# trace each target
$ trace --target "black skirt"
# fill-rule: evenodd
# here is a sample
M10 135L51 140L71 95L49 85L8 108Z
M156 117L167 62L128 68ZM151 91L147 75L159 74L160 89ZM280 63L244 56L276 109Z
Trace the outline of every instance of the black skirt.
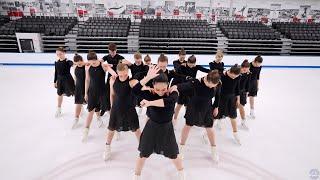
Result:
M235 95L233 94L227 95L221 94L220 98L218 118L220 119L226 117L232 118L233 119L237 117L237 108L236 101L237 99Z
M116 130L116 131L120 132L121 131L133 131L133 132L139 129L139 121L137 113L134 107L129 108L125 111L119 111L118 108L114 107L111 108L109 124L108 129L112 131Z
M56 83L57 83L57 93L59 96L64 95L70 97L68 96L74 95L75 87L75 83L73 77L71 75L68 75L64 76L58 76Z
M152 153L161 154L171 159L176 159L179 152L178 146L174 132L173 125L171 121L167 123L161 124L159 124L149 119L145 126L141 135L140 141L138 149L140 152L140 157L143 157L148 158Z
M189 126L196 126L200 127L211 128L212 127L214 122L213 111L213 107L200 108L196 108L192 106L187 106L185 115L186 123Z
M253 97L257 96L258 88L258 80L250 80L249 92L248 96L253 96Z
M240 103L243 107L244 106L247 104L247 92L245 90L241 90L240 93Z
M75 98L75 104L86 104L86 102L84 98L85 94L84 91L85 91L83 87L79 85L76 85L75 88L75 96L74 94Z
M104 109L105 109L106 99L106 94L104 93L100 93L102 94L98 93L90 92L90 90L89 89L88 96L88 100L87 104L88 102L87 108L89 112L95 109L95 112L98 112Z

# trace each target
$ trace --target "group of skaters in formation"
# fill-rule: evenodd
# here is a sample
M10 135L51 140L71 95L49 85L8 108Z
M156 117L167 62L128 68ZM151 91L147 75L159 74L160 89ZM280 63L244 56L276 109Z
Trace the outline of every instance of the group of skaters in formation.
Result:
M146 55L142 62L142 56L138 51L134 55L134 64L117 53L116 44L112 43L108 46L109 54L98 60L95 51L88 51L86 62L80 54L75 54L73 60L67 60L64 48L59 47L56 51L57 59L55 63L54 85L57 90L58 102L56 117L60 117L63 96L74 96L75 102L75 118L72 128L76 127L83 107L86 103L88 112L83 132L82 141L86 142L94 114L96 114L99 126L103 126L102 117L107 111L110 115L105 149L103 155L105 161L111 157L111 145L114 135L118 136L121 131L133 131L139 143L138 149L140 154L137 160L133 179L137 180L141 178L141 173L146 160L152 153L161 154L172 160L178 172L179 180L186 180L182 161L184 157L184 149L191 127L197 126L205 129L211 148L211 156L214 162L219 161L213 126L214 122L219 129L221 128L221 121L226 118L230 118L235 143L241 145L237 124L237 109L239 109L242 127L248 129L246 118L255 118L254 109L254 98L259 88L259 79L263 58L257 55L252 62L245 60L240 65L236 64L225 70L223 60L223 52L218 50L213 61L209 63L210 70L196 63L196 56L192 55L186 59L186 53L184 49L179 50L179 59L173 61L174 69L168 71L168 57L161 53L157 60L157 64L152 64L150 55ZM183 105L186 109L184 117L186 121L183 128L179 145L176 140L175 131L179 113ZM141 133L138 115L144 106L146 110L146 123ZM246 116L244 108L249 95L250 115ZM197 79L198 70L207 74ZM70 72L70 68L74 66L74 78ZM129 74L129 68L131 72L131 78Z

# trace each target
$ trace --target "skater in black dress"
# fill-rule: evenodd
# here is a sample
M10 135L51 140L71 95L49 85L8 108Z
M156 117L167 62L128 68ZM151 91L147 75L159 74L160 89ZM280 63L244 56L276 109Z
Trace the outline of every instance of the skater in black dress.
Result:
M248 129L247 123L246 122L246 118L244 106L245 106L247 102L247 98L249 89L249 85L251 76L251 74L249 70L250 66L250 62L249 64L248 60L244 60L241 65L240 85L240 103L238 107L240 113L241 119L241 124L244 129Z
M183 150L190 130L192 126L204 127L206 129L209 140L211 145L212 157L215 162L218 162L218 156L216 150L215 136L212 128L214 121L214 117L218 115L218 111L220 96L220 92L221 84L219 72L216 70L209 72L206 76L199 79L192 80L172 87L171 90L172 91L178 90L179 95L184 95L190 97L187 104L185 117L186 119L186 124L182 131L180 146L180 154L183 159ZM215 98L214 102L212 102L212 98Z
M136 80L130 80L128 73L128 65L121 63L117 65L117 70L118 78L110 78L110 96L111 108L110 115L106 145L104 156L105 161L111 157L111 149L110 147L115 131L130 131L134 132L139 142L141 132L139 126L139 121L137 113L135 107L136 103L132 91L132 87L137 83Z
M182 48L179 52L179 59L174 61L173 62L174 69L176 72L178 68L182 65L182 66L186 66L187 61L185 60L186 56L186 53L184 49Z
M114 71L116 71L116 68L119 63L123 60L125 59L125 58L117 53L117 48L116 44L112 43L111 42L108 46L109 54L103 57L103 61L107 62L108 64L112 65L113 72ZM106 102L105 106L101 111L101 117L106 111L110 111L110 77L113 76L109 73L108 75L106 85L105 83L107 93L106 94Z
M249 95L248 93L250 104L250 116L253 120L255 118L254 107L254 97L256 97L259 89L259 84L260 74L262 66L263 59L261 56L257 56L250 64L250 68L251 76L249 90Z
M73 59L75 67L74 73L75 75L75 96L74 94L75 100L75 106L76 104L75 113L75 119L72 129L75 128L79 120L80 115L82 110L83 104L86 104L84 97L85 95L85 67L86 63L83 60L83 59L81 55L75 54L74 58Z
M61 115L61 107L63 100L63 95L67 96L68 97L74 95L75 85L74 80L70 72L70 68L73 66L73 62L71 60L67 60L65 56L66 51L63 47L59 47L56 51L57 59L59 60L55 61L54 86L57 90L58 100L58 104L56 112L55 117L60 117Z
M218 70L221 76L222 73L223 75L224 67L224 63L222 62L223 56L224 56L222 51L220 50L218 50L216 54L215 59L214 61L209 63L210 70Z
M217 124L218 128L221 129L221 122L223 118L228 117L230 118L232 126L234 139L235 139L236 143L241 144L238 136L237 129L237 124L236 120L237 114L237 107L239 106L240 102L240 66L238 66L238 64L233 65L228 71L224 72L221 77L222 85L220 99L219 106L219 110Z
M84 130L82 140L84 143L87 139L90 127L93 117L95 111L97 115L97 119L99 123L99 127L102 127L103 123L103 122L100 116L102 110L106 100L105 78L106 72L104 71L107 71L114 76L116 76L116 74L108 64L105 64L98 60L97 61L97 56L95 52L90 50L87 56L88 64L86 67L86 71L85 94L85 99L87 103L88 115L86 121L85 129Z
M177 73L187 76L187 79L195 79L197 75L198 70L199 71L207 73L211 70L207 69L200 65L196 65L196 57L193 55L188 58L186 66L181 66L177 69ZM189 97L182 94L179 94L179 96L177 104L175 110L173 122L175 127L176 126L179 113L183 105L186 106L188 102ZM187 80L182 80L177 83L173 83L173 85L175 85L186 81Z
M146 124L141 135L139 146L140 156L137 161L136 166L134 178L139 179L146 159L153 153L161 154L171 159L179 173L179 180L184 180L185 178L184 172L182 164L182 160L178 157L179 151L174 132L172 122L172 117L174 110L174 106L178 96L178 92L169 92L168 87L168 79L166 75L161 71L159 67L153 66L155 67L150 67L146 77L145 77L133 87L133 92L137 95L144 99L140 102L141 106L146 107L149 113L149 119ZM142 87L153 78L153 91L143 91Z
M133 65L130 61L124 60L121 62L124 63L128 65L131 72L131 77L138 77L135 79L140 80L144 77L138 76L136 76L137 74L142 73L146 74L148 70L149 66L148 65L144 65L142 61L142 56L139 51L134 54L134 61ZM142 110L139 103L142 100L137 97L135 97L135 103L139 108L139 114L141 114Z

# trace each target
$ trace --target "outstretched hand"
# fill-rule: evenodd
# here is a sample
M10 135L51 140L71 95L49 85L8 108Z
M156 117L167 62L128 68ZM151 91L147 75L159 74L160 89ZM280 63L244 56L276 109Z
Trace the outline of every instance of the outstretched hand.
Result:
M158 73L160 69L158 66L153 66L149 67L149 68L148 72L146 76L148 79L152 79L158 76L159 74Z

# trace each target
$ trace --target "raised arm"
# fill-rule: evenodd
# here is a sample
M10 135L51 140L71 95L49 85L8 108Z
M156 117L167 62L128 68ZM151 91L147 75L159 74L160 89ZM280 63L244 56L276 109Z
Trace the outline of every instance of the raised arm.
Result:
M204 67L200 65L196 65L197 70L199 70L199 71L207 73L210 72L210 69L204 68Z

